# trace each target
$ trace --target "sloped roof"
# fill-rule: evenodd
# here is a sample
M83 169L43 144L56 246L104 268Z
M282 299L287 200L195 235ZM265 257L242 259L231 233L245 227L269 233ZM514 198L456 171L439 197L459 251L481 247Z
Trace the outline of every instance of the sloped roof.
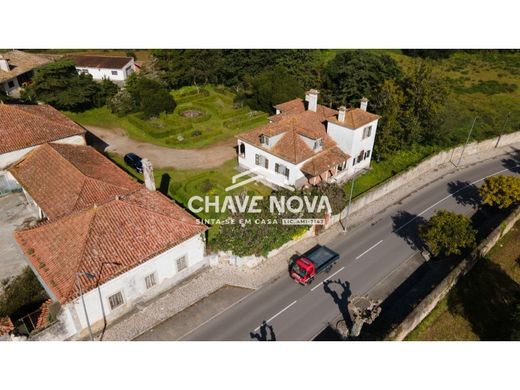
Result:
M67 216L54 221L44 223L30 229L15 232L15 238L36 270L47 285L62 303L75 298L78 293L75 284L76 273L89 272L97 275L103 262L120 262L121 266L105 267L103 273L99 278L100 285L159 254L206 230L206 226L197 223L193 217L180 207L158 192L152 192L143 187L135 192L115 198L111 201ZM94 288L97 282L81 276L81 283L85 292Z
M301 167L301 171L308 174L312 176L316 176L321 174L325 172L333 167L338 165L348 160L350 156L342 151L337 147L332 147L332 148L325 150L318 154L307 162Z
M101 68L106 69L121 69L125 67L132 59L132 57L108 56L84 55L78 55L76 56L68 56L67 58L72 60L75 64L76 67Z
M142 187L131 179L128 175L90 146L51 143L39 146L28 154L23 160L12 166L9 170L42 209L48 217L52 220L82 209L88 208L95 204L101 204L112 199L117 195L126 194Z
M13 50L8 52L0 53L3 58L7 60L10 67L10 71L7 71L0 69L0 82L6 81L23 74L38 67L47 64L53 60L49 57L25 52L18 50Z
M279 116L282 114L292 114L306 112L307 110L307 102L300 98L297 98L290 101L279 104L274 106L274 108L280 110L282 113L277 115L271 116L270 119L275 120L281 117ZM316 113L319 117L326 118L334 115L338 113L337 110L318 104Z
M338 125L352 129L357 129L371 122L380 118L380 116L363 110L359 108L354 108L346 111L345 115L345 119L342 123L338 120L337 115L327 118L327 120Z
M85 130L80 126L60 113L49 105L30 105L0 104L0 154L9 152L58 140L76 135L85 135Z

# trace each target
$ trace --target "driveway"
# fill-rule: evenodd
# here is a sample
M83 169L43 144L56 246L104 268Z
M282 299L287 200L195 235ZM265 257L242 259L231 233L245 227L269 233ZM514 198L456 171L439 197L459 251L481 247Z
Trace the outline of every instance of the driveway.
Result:
M23 193L12 193L7 195L0 197L0 280L18 275L27 264L24 256L18 246L13 236L15 229L21 226L25 220L29 219L35 216L34 211L27 204Z
M172 167L179 170L190 169L206 169L215 168L237 156L234 147L236 143L234 139L227 140L205 148L197 149L180 149L170 148L149 143L137 141L130 138L123 129L117 128L112 129L92 126L85 126L86 129L104 142L106 147L105 151L111 151L123 155L127 153L132 152L149 159L155 167ZM93 141L99 145L103 143Z

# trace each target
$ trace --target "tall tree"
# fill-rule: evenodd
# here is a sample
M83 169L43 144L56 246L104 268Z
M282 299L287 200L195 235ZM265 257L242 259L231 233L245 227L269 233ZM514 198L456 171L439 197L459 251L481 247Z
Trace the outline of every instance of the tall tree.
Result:
M510 207L511 205L520 204L520 178L509 176L495 176L487 178L479 190L483 203L501 209Z

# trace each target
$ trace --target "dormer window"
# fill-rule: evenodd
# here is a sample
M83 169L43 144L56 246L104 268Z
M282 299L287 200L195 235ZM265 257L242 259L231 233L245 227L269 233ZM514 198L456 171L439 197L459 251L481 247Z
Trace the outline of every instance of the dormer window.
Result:
M314 141L314 146L313 148L314 150L321 149L323 145L323 139L321 138L319 138Z
M261 136L260 134L259 140L262 145L269 146L269 137L263 134Z

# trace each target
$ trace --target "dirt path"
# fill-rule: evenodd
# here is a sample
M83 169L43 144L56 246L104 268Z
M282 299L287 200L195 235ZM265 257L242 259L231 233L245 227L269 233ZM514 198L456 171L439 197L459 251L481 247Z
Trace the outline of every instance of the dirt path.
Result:
M235 157L236 153L234 147L236 143L234 139L227 140L208 147L197 149L175 149L138 141L129 138L124 130L117 128L113 129L89 126L84 127L107 144L106 150L115 152L122 155L133 152L144 158L148 158L155 167L172 167L178 169L203 169L214 168Z

